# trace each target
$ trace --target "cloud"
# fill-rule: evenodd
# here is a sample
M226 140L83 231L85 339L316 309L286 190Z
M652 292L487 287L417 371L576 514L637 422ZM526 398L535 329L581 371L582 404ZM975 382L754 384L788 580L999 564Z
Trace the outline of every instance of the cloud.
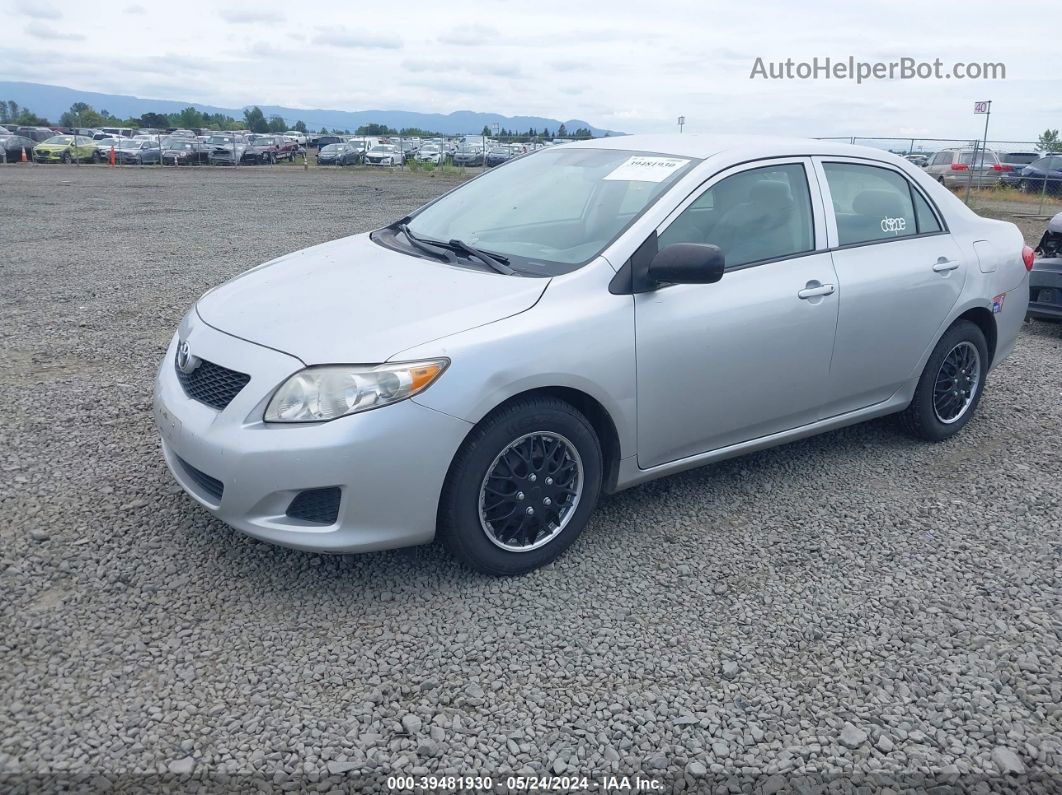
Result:
M277 23L284 21L284 16L276 12L263 10L243 9L222 9L217 12L222 19L231 24Z
M403 59L401 66L407 71L414 73L422 73L426 72L434 74L453 73L500 77L518 77L522 75L522 69L516 64L502 61L498 62L480 62L461 59L414 59Z
M51 27L40 22L35 21L30 23L26 26L25 31L28 35L41 39L50 40L80 41L85 39L85 35L72 33L63 33L56 30Z
M35 2L35 0L20 0L15 5L15 9L18 14L36 19L59 20L62 16L61 10L47 3Z
M495 43L500 34L496 28L480 25L471 25L466 27L452 29L438 36L438 41L442 43L460 46L476 46Z
M344 29L329 30L319 28L313 39L313 43L343 48L356 49L399 49L403 46L401 39L396 36L366 32L351 32Z
M145 10L144 6L137 4L133 4L124 8L124 13L132 15L137 15L144 14Z

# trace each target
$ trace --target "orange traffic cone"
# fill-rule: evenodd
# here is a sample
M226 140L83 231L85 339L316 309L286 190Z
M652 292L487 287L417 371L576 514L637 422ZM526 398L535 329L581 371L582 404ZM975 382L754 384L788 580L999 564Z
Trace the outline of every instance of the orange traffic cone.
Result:
M22 150L21 158L21 162L28 162L27 152L25 147L23 147Z
M109 163L110 167L114 167L116 163L116 159L115 148L113 144L110 146Z

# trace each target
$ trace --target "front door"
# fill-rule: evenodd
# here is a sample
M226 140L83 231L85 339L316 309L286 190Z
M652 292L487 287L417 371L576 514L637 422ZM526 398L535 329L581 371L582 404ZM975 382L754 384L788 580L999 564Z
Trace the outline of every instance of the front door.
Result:
M813 422L823 404L837 317L836 279L830 255L825 249L824 221L809 161L802 157L745 164L709 180L705 189L684 202L658 229L659 247L681 242L714 243L723 250L727 268L721 281L705 285L667 285L635 296L638 412L638 462L644 469Z

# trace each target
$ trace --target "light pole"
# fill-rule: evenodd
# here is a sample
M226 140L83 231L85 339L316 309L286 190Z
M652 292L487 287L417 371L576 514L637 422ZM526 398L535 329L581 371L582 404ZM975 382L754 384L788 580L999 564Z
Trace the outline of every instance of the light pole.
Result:
M680 115L677 119L677 123L679 128L679 132L682 133L683 132L683 128L685 124L686 119L684 115Z

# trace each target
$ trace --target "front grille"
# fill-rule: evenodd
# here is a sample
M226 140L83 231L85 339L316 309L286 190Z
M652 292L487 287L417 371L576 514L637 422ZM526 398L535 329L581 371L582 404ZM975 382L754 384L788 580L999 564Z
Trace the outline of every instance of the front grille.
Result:
M194 467L179 457L177 457L177 460L188 477L203 491L217 502L220 503L223 495L224 485L221 481L209 475Z
M336 487L303 490L291 502L286 512L286 516L318 524L330 525L335 523L338 517L340 501L340 489Z
M227 406L250 380L250 376L221 366L202 359L199 366L190 373L184 373L175 365L177 377L187 395L191 398L220 411Z

